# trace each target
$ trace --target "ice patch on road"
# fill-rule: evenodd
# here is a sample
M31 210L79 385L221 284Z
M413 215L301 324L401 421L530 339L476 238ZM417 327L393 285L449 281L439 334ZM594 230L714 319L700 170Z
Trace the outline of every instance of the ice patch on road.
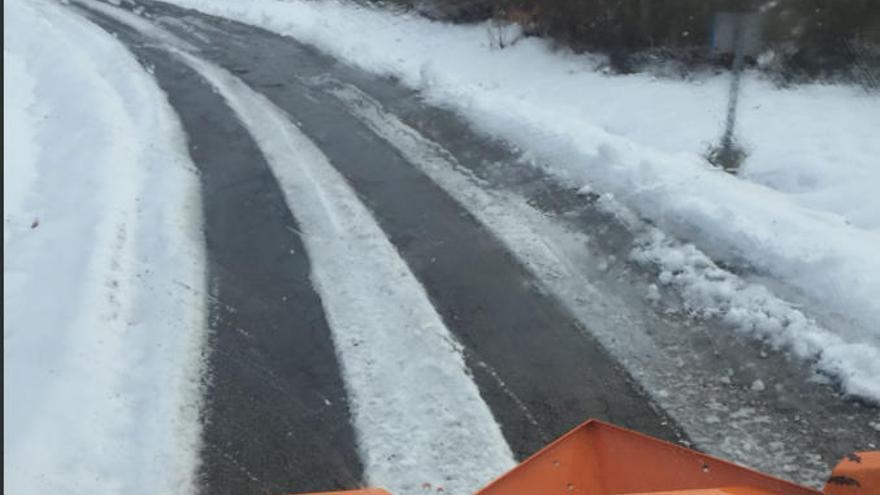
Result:
M352 411L368 483L403 495L439 491L453 495L471 493L515 465L512 453L464 363L460 347L433 308L427 294L348 183L282 111L227 72L186 53L179 55L219 91L251 133L266 157L300 226L311 262L313 281L324 305L352 404Z
M204 262L198 181L187 155L182 129L161 91L132 56L108 34L53 1L4 1L4 64L9 60L4 86L4 172L4 234L4 493L134 494L195 492L200 444L199 412L202 344L205 335Z

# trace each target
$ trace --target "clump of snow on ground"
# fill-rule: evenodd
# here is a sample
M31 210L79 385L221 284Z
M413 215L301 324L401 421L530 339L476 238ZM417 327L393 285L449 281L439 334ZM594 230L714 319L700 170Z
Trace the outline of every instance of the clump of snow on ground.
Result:
M133 57L111 36L56 2L11 0L4 3L4 491L10 493L140 494L194 492L200 432L198 425L202 344L205 326L204 274L198 182L188 158L182 131L163 94Z
M761 285L748 283L719 267L710 259L692 245L683 245L670 239L657 229L649 229L639 235L636 247L630 257L634 262L659 270L658 279L661 284L675 288L682 295L684 307L696 315L706 318L717 318L740 331L746 332L767 342L774 348L788 350L800 358L815 362L818 369L836 378L849 393L871 399L880 398L880 349L870 343L850 342L820 326L801 311L787 304Z
M489 45L486 26L455 26L335 1L221 0L174 0L178 4L265 27L313 45L365 69L394 76L436 102L456 109L483 129L517 144L535 158L534 163L579 188L585 183L602 194L608 194L673 235L685 239L716 260L728 261L783 282L843 323L835 331L841 345L871 353L880 349L880 220L880 161L880 98L849 86L809 85L781 91L752 74L746 76L740 101L738 136L751 153L739 178L710 167L701 155L720 137L728 86L727 76L707 76L695 82L659 79L649 75L607 76L596 70L593 59L550 50L545 42L529 38L501 51ZM788 339L788 347L815 350L797 353L825 360L834 354L803 325L780 324L778 328L751 325L778 341ZM710 300L719 284L701 284L687 283L693 302ZM857 352L833 356L842 368L858 368L868 355ZM875 386L867 390L844 378L846 390L880 399Z

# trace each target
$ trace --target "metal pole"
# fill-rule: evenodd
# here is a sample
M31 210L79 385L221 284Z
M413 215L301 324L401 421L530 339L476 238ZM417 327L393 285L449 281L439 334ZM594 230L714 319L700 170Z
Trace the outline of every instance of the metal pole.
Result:
M721 144L723 153L728 156L732 156L734 141L734 134L742 70L744 63L743 35L742 34L745 16L740 15L735 18L734 37L734 56L730 89L725 128Z

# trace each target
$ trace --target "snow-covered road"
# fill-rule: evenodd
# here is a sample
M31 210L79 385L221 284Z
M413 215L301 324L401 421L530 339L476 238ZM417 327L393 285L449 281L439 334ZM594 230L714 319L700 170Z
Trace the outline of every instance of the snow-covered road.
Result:
M806 298L789 291L800 282L747 264L726 271L710 258L734 231L712 230L701 250L674 237L695 213L653 189L635 198L682 214L683 224L644 221L652 216L611 194L630 182L592 176L593 190L534 164L587 153L557 139L566 129L537 141L517 140L518 127L500 123L472 94L462 100L477 108L471 120L425 101L449 90L448 67L421 70L422 93L348 65L295 41L248 26L161 4L115 6L88 0L67 7L45 0L13 0L4 6L8 23L4 53L5 81L4 146L4 358L5 488L26 493L61 486L74 493L295 492L379 484L400 494L469 493L586 417L599 417L799 481L817 484L835 459L853 449L880 446L878 408L841 395L842 391L873 401L878 393L875 339L856 323L828 327L825 313L795 306ZM629 159L643 158L642 173L673 155L629 148L606 135L598 156L625 179ZM323 8L338 15L325 21L329 32L356 13L387 27L375 14L328 3L288 3L301 21ZM793 225L812 228L829 217L804 215L775 193L753 190ZM695 177L740 194L759 186L693 170ZM267 4L245 2L237 11L218 1L220 12L252 16ZM862 233L846 230L844 248L866 249ZM307 41L337 51L318 31L305 30ZM843 212L870 236L870 227L857 212ZM675 183L678 164L654 184Z
M306 248L313 264L312 279L325 309L348 388L354 424L359 437L367 483L403 494L418 493L426 483L443 488L448 493L471 493L514 465L514 459L495 419L469 375L458 344L430 302L429 297L361 200L315 145L291 122L290 117L228 72L189 54L182 58L214 86L254 136L281 187L288 204L299 221Z
M268 95L321 100L305 108L285 106L290 115L303 115L301 126L329 156L332 166L280 109L258 95L231 74L203 60L204 50L189 55L180 50L183 42L171 41L168 52L157 54L151 43L132 41L130 46L149 63L183 119L197 164L203 171L209 257L222 259L211 289L224 308L218 308L211 368L217 378L208 393L208 417L217 418L205 427L206 471L211 491L306 489L340 485L338 473L300 468L340 457L339 444L313 445L345 425L333 424L325 435L315 425L314 408L326 415L339 406L354 427L365 480L406 493L420 492L428 485L457 494L471 492L512 465L511 447L520 459L589 416L601 416L669 438L678 438L672 422L657 413L620 368L595 344L574 329L569 316L539 291L501 245L430 181L353 119L335 109L336 96L284 91ZM289 375L289 367L322 366L324 376L336 372L331 365L309 362L282 347L287 356L268 356L277 344L313 346L314 329L307 338L283 309L294 303L307 312L309 298L290 290L315 291L324 314L310 317L332 335L346 391L322 384L329 376L309 381ZM176 38L126 11L90 2L84 4L110 18L97 17L127 41L127 25L149 41ZM258 163L225 163L242 151L242 136L227 129L237 115L278 182L278 188L245 178L264 173ZM249 210L238 213L229 206L269 193L274 203L263 206L261 220ZM309 261L309 278L286 278L287 261L277 261L279 251L289 258ZM242 244L251 241L217 217L236 216L260 242L242 253ZM246 373L257 364L275 388L265 395ZM299 401L311 403L306 413L291 406L289 397L276 393L293 380ZM251 439L280 428L300 434L260 445ZM287 243L291 234L301 235L304 244L269 253L264 243ZM272 212L282 194L294 218L277 217ZM292 337L282 343L270 328L293 325ZM296 469L264 463L266 455L289 459ZM286 416L257 427L266 414L286 410ZM247 291L262 292L260 307L252 309ZM333 167L339 168L358 193L352 194ZM343 472L360 468L342 460L335 468ZM188 74L186 66L211 82L210 87ZM333 361L326 348L310 359ZM275 278L288 284L278 298ZM372 224L370 209L378 209L379 226ZM279 273L247 280L264 269ZM212 85L227 103L218 106ZM235 192L240 183L249 185L242 196ZM526 348L532 362L521 361ZM252 54L231 54L250 61ZM247 348L247 360L236 357ZM232 65L234 74L248 72ZM364 196L369 210L356 198Z

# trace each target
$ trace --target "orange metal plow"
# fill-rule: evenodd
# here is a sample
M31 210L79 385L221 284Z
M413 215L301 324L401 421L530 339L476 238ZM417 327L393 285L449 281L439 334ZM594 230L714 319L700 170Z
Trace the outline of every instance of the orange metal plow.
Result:
M874 451L872 452L857 452L849 455L835 467L824 489L825 495L875 495L880 494L880 452Z
M815 495L823 493L776 478L679 446L595 420L589 420L552 443L481 490L475 495ZM835 468L824 490L825 495L880 495L880 452L862 452L850 455ZM381 489L365 489L345 492L329 492L320 495L390 495Z

